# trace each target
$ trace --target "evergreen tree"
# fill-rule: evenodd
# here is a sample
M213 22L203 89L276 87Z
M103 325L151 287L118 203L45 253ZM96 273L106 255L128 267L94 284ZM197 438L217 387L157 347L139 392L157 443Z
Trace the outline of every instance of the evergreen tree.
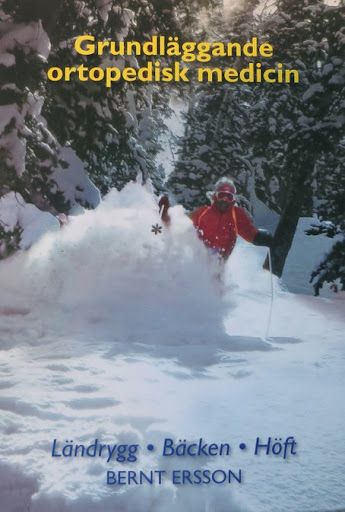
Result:
M0 146L3 157L1 161L0 186L1 195L12 190L20 193L23 197L46 209L57 210L66 206L60 193L53 192L54 184L51 175L58 162L58 149L56 140L46 126L41 114L45 91L44 84L44 59L47 55L49 50L49 42L40 22L34 22L28 25L22 24L16 24L8 18L6 24L2 24L1 43L2 50L0 65L0 89L1 121Z
M156 190L161 190L164 177L164 170L156 165L156 157L160 149L160 137L165 128L164 119L170 115L169 98L174 88L155 85L148 86L121 82L108 91L103 84L92 82L81 83L77 79L67 83L47 83L43 113L50 129L62 146L69 145L84 163L87 172L104 194L112 187L122 188L126 183L141 174L144 181L151 179ZM76 65L77 59L91 67L109 65L109 58L96 56L84 58L73 54L73 41L76 36L84 33L93 34L98 40L111 39L116 41L127 39L147 40L154 34L192 35L194 29L197 25L198 10L195 1L166 0L162 2L141 0L89 0L85 2L78 0L55 0L49 5L42 0L3 0L4 9L16 22L27 23L41 19L52 43L48 66L62 67ZM215 0L203 0L203 6L210 6ZM145 57L139 60L140 65L145 64ZM120 62L112 59L115 65ZM123 59L128 64L130 60Z
M1 7L2 22L0 29L0 120L0 197L14 190L18 196L42 209L55 213L68 210L68 205L62 193L57 190L52 174L59 162L58 143L48 128L41 114L45 94L44 77L45 60L49 52L49 41L40 21L34 21L28 24L23 22L15 23L13 17L3 10L4 3ZM13 229L0 219L1 258L10 253L20 244L21 230L19 225Z
M332 289L336 292L345 290L345 175L344 171L345 163L345 152L344 141L338 145L337 152L326 154L318 166L318 171L319 177L318 182L320 190L317 193L322 200L318 201L317 210L319 221L308 230L306 234L313 235L322 235L332 239L336 237L336 242L330 252L315 270L312 275L311 280L314 284L315 292L317 296L326 283L331 284Z
M152 84L148 86L121 82L109 90L105 90L104 85L90 82L84 83L75 81L68 83L48 84L48 100L45 104L44 112L49 124L61 143L70 145L85 164L89 175L104 194L113 186L120 189L140 173L145 181L150 178L156 190L161 190L164 177L163 169L157 166L156 157L161 148L159 141L162 133L165 129L164 121L170 114L169 101L173 88ZM153 34L182 34L191 20L187 15L195 5L195 1L184 2L167 0L163 2L136 0L113 0L109 1L97 0L82 2L74 0L63 0L56 23L50 32L53 46L48 65L68 66L75 65L75 58L71 49L75 35L86 33L93 34L99 41L108 38L113 40L134 39L144 41L150 39ZM87 66L101 66L110 60L106 57L87 57ZM139 65L145 65L145 56L138 58ZM205 0L203 4L208 5L211 1ZM191 33L191 25L187 27Z
M223 84L205 83L196 87L192 94L185 120L185 133L179 142L179 151L177 163L169 181L169 185L177 200L190 210L204 203L207 192L218 179L224 176L234 178L241 193L249 199L252 170L250 154L250 127L253 121L256 98L254 87L243 84ZM254 25L255 9L259 2L254 0L248 0L232 10L231 17L224 21L222 13L215 17L206 37L226 41L239 41L243 43L256 34ZM214 59L212 65L219 67L243 66L247 60L235 58L231 59Z
M301 83L297 86L265 86L260 100L261 109L258 110L259 129L255 140L255 154L263 156L262 163L261 194L264 201L269 204L273 204L269 184L274 181L279 194L275 199L276 208L282 215L276 232L272 254L274 272L280 277L292 243L299 218L303 215L312 215L316 188L321 175L316 176L317 166L326 152L335 152L343 136L345 123L343 98L344 92L344 6L329 7L321 0L305 0L305 2L278 0L275 15L270 17L264 25L264 30L275 49L275 54L271 64L282 62L288 67L300 69Z
M344 135L344 5L329 6L322 0L291 1L277 0L273 10L252 16L255 3L250 2L237 12L232 11L230 20L231 30L225 31L220 24L216 31L227 35L226 39L230 41L233 34L238 41L256 34L262 40L271 42L275 51L273 58L262 63L264 67L275 67L278 63L300 71L301 81L299 85L290 84L226 85L204 85L198 88L189 108L185 135L181 143L180 157L169 182L178 199L190 208L204 201L205 193L212 180L222 175L234 176L241 191L249 198L255 185L256 195L268 206L282 216L275 237L272 255L274 272L280 277L294 237L299 217L313 214L320 198L328 204L328 187L323 186L327 172L325 154L338 154ZM244 62L230 63L226 65L243 66Z
M215 88L208 84L198 88L185 118L186 128L185 134L180 143L179 157L172 175L169 180L169 184L178 202L183 204L187 209L192 209L205 203L206 194L220 178L225 176L235 178L241 194L247 195L248 186L248 168L246 164L245 128L251 117L248 100L252 98L251 92L244 87L234 87L230 92L228 84L219 85ZM242 114L235 117L234 111Z
M1 117L0 150L2 154L0 180L0 189L1 195L11 190L17 191L26 199L43 208L55 210L67 207L61 194L53 191L54 185L51 175L58 162L58 152L56 140L47 128L41 115L41 111L44 99L44 59L40 53L48 53L49 42L40 22L36 22L29 25L15 24L9 20L2 28L2 49L0 65L0 93Z
M66 83L48 83L48 96L44 112L50 126L62 145L70 145L85 164L87 172L104 194L112 187L122 188L127 182L136 178L140 172L145 180L151 178L156 188L160 188L162 180L161 174L155 163L155 157L160 148L158 141L159 135L158 124L148 91L146 95L135 92L129 101L132 86L123 82L107 90L103 83L73 81ZM78 35L86 33L95 35L98 40L110 39L121 40L127 36L134 21L134 13L113 1L105 3L100 0L96 1L83 2L64 0L57 24L52 31L51 37L53 45L49 61L49 66L75 66L77 61L91 67L103 66L110 62L107 56L92 56L85 58L73 54L73 39ZM155 126L155 136L148 145L142 135L143 127Z

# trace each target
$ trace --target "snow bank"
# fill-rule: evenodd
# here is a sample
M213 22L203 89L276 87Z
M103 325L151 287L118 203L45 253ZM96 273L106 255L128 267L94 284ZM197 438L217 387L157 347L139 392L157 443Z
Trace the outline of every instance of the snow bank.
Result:
M60 227L59 221L51 214L40 210L34 205L26 203L21 195L14 192L11 192L0 198L0 223L6 232L11 232L18 226L23 230L21 238L20 249L28 249L33 244L37 242L45 233L52 231L59 231Z
M45 308L61 308L71 319L69 326L70 332L77 333L78 326L88 323L90 336L96 332L101 339L120 341L125 338L160 344L173 342L182 345L201 341L208 342L225 336L223 318L226 306L212 278L210 268L216 270L205 249L196 236L190 220L185 216L181 207L175 207L172 211L173 222L170 230L163 229L163 233L156 235L152 232L152 226L160 223L158 208L150 192L136 184L129 184L122 192L112 191L95 211L86 211L83 215L71 218L70 224L57 234L46 235L21 261L19 257L0 269L2 276L15 295L19 272L26 303L34 308L41 307L43 302Z

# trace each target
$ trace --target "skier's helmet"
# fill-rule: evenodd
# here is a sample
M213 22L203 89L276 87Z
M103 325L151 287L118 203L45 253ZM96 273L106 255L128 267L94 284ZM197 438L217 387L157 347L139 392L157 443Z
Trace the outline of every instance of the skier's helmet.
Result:
M234 204L236 200L237 189L233 181L226 178L221 178L216 184L214 190L213 197L213 201L222 201Z

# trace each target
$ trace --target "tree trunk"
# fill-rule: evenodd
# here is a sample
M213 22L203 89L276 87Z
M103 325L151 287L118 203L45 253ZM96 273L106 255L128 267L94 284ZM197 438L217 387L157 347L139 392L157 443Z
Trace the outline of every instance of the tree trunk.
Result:
M287 257L291 248L299 219L301 215L303 206L311 193L311 182L315 165L321 154L326 151L333 151L343 135L343 132L336 123L325 123L324 127L319 127L312 131L307 129L295 134L288 144L287 153L287 159L284 172L291 175L291 181L284 210L274 236L271 253L272 257L272 271L278 278L282 276ZM330 94L328 101L323 104L324 111L319 115L321 119L327 116L328 111L332 97ZM269 262L267 257L264 266L266 270L269 266Z
M295 161L293 165L289 157L285 171L290 173L293 168L293 175L287 198L286 204L274 236L271 252L272 262L272 272L279 278L282 276L287 258L292 245L303 206L305 204L306 196L310 191L310 186L309 179L312 175L314 164L314 158L304 158L299 160L294 152ZM264 266L265 270L269 268L269 261L267 257Z

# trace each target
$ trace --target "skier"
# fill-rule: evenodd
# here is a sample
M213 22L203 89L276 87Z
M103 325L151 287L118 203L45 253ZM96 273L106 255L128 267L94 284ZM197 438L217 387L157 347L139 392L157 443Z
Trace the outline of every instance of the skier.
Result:
M272 243L273 237L268 231L256 228L245 210L236 204L236 197L237 191L234 183L230 180L223 178L218 181L212 194L212 204L208 206L203 206L192 212L190 216L199 237L207 247L214 253L218 255L221 260L226 261L231 254L235 246L238 235L247 241L255 245L270 247ZM159 202L162 220L166 225L170 224L169 208L170 206L169 197L163 196Z

